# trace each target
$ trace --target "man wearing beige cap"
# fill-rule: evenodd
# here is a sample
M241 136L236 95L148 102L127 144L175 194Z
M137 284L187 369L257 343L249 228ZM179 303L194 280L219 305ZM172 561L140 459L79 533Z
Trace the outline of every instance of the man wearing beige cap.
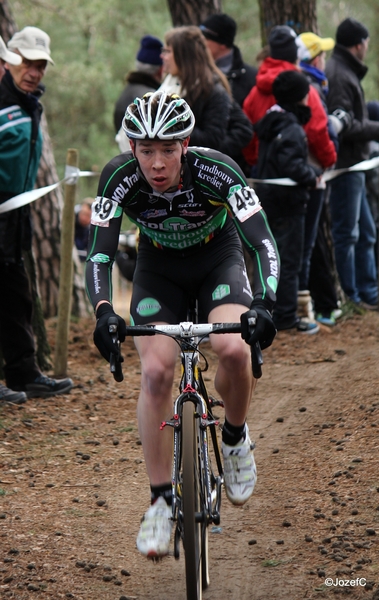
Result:
M21 64L22 59L20 55L9 51L6 46L1 36L0 37L0 82L5 73L5 62L15 65Z
M40 125L42 106L39 100L45 89L41 82L49 62L53 64L50 54L50 38L45 32L35 27L26 27L21 31L16 33L8 43L8 50L5 56L5 73L0 84L0 204L13 197L34 188L42 149L42 136ZM28 397L46 397L69 392L73 384L71 379L55 380L42 374L37 364L34 334L32 326L32 312L33 302L28 279L23 260L23 252L31 250L32 232L30 210L27 206L0 214L0 278L1 282L0 307L0 347L4 362L4 370L6 385L0 384L0 403L23 404ZM14 56L20 57L20 61L14 60Z

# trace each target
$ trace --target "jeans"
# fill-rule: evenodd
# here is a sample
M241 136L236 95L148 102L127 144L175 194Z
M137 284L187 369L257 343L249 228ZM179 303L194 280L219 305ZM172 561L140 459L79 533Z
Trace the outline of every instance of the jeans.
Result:
M332 233L334 244L336 265L340 280L341 286L346 295L354 302L364 301L369 304L376 304L378 300L378 287L375 254L376 229L366 196L365 185L365 174L360 172L342 174L331 182L330 204L332 224Z
M299 277L302 262L305 215L295 215L295 216L272 219L268 221L277 244L281 262L281 269L279 282L276 294L277 298L273 313L273 320L277 329L280 330L289 329L296 326L299 320L297 313L297 300Z
M310 196L307 208L307 212L305 218L303 256L302 265L299 277L299 290L309 290L309 280L312 252L315 244L321 212L324 200L325 193L325 189L313 189L309 191L309 196Z

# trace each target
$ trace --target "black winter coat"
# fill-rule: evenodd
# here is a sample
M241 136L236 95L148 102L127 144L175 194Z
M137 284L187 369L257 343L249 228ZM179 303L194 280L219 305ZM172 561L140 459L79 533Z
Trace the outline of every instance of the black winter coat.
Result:
M238 163L244 171L244 160L242 154L242 148L248 144L251 138L253 131L251 123L235 100L231 98L223 86L218 82L214 87L212 92L207 98L201 97L194 102L191 107L195 117L195 127L191 135L190 142L191 146L208 147L225 153Z
M331 57L327 62L325 72L329 82L329 90L327 98L327 104L330 114L337 108L341 108L348 112L352 118L351 124L339 135L339 150L336 168L345 168L369 158L369 140L379 141L379 122L369 120L361 81L369 69L343 46L336 44Z
M237 46L233 46L233 62L231 70L226 75L229 81L231 88L233 97L240 106L241 108L244 100L256 82L257 68L244 63L239 49Z
M298 214L304 214L309 197L308 188L315 188L317 175L322 172L307 163L308 155L308 148L307 139L303 127L299 124L295 115L285 111L271 110L253 127L259 139L259 150L257 168L257 179L290 178L297 182L298 186L285 186L269 184L256 184L254 187L268 218L276 218L292 216Z
M226 90L220 83L216 83L211 92L206 98L202 94L195 102L190 105L195 117L195 126L191 136L190 142L191 146L207 147L215 150L219 150L227 132L230 108L232 100Z
M133 102L136 97L142 97L145 93L157 91L161 83L149 74L137 71L132 71L126 78L127 83L117 101L115 105L113 117L114 125L116 133L118 132L122 124L122 121L124 117L127 106Z

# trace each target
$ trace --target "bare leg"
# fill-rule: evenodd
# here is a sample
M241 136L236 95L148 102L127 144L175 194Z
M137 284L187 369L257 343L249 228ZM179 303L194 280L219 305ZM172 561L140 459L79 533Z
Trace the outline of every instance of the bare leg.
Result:
M141 361L141 387L137 410L139 430L144 453L148 477L151 485L159 485L169 482L171 478L172 446L172 432L170 427L160 430L161 421L171 419L173 406L172 391L176 360L178 355L178 348L174 340L158 335L154 337L147 337L135 338L135 342Z
M256 382L252 375L250 349L242 338L240 334L210 335L212 347L218 356L219 363L215 378L215 387L225 404L225 415L229 423L236 426L241 425L245 422L252 395ZM245 306L234 304L226 304L213 309L209 316L209 322L239 322L241 314L247 310Z

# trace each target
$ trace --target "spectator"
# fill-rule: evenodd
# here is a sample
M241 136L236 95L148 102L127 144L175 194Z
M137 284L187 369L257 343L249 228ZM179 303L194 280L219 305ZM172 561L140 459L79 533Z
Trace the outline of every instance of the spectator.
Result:
M336 264L342 289L355 307L376 311L378 304L378 292L377 273L374 248L376 239L375 225L366 196L364 172L347 172L334 179L331 183L330 205ZM361 82L369 69L363 62L367 52L369 43L369 32L363 24L351 18L347 18L339 24L336 34L336 44L331 57L326 64L326 73L329 83L327 101L329 113L341 109L350 115L350 122L339 137L339 150L336 168L347 168L369 157L369 140L379 141L379 122L369 119Z
M326 245L325 230L327 216L327 210L325 206L326 186L309 191L309 201L305 221L305 228L303 258L303 262L299 277L299 315L313 319L316 312L316 320L328 326L334 326L338 308L338 301L335 282L333 274L333 265L329 249ZM327 113L326 99L328 88L328 81L324 72L325 66L326 52L332 50L335 43L332 38L322 38L311 32L303 32L299 37L301 44L299 49L300 67L310 83L317 91ZM338 137L334 128L337 120L337 130L341 130L341 121L334 115L329 118L329 134L338 151ZM312 264L313 252L316 257ZM312 281L309 279L312 273Z
M366 194L375 223L376 227L376 239L375 254L377 262L377 269L378 267L378 245L379 223L379 167L366 171ZM379 121L379 101L376 100L367 102L368 116L371 121ZM379 142L377 141L371 140L369 144L369 159L379 157Z
M216 66L212 56L206 45L206 41L199 28L194 26L173 28L165 36L166 46L163 51L164 71L170 76L162 83L161 90L173 92L183 95L193 110L196 122L191 138L191 145L212 148L227 154L237 161L241 156L242 149L250 140L252 133L252 127L241 108L232 98L227 78Z
M272 93L272 85L278 74L284 70L297 70L299 41L294 30L287 26L277 26L272 29L269 36L270 56L264 59L258 71L256 84L246 98L243 105L243 110L254 125L259 119L263 117L268 109L275 104L275 99ZM315 88L310 87L308 103L311 109L311 118L304 128L308 139L309 150L313 160L324 169L330 167L335 163L336 157L334 146L328 134L327 125L327 116ZM242 151L249 165L256 165L258 154L258 138L253 137L250 144Z
M181 88L174 90L180 95L184 97L190 106L195 116L195 127L191 135L191 145L212 148L218 150L226 134L231 103L230 87L226 78L216 66L212 57L206 46L206 42L199 28L195 26L185 26L172 29L165 34L165 46L162 52L164 67L164 72L178 79ZM165 91L172 91L166 89L165 80L160 88Z
M3 357L6 386L0 385L0 401L18 404L25 402L27 397L45 397L69 392L73 384L70 378L55 380L42 375L36 361L35 341L32 326L32 309L33 303L29 282L23 261L23 251L31 250L32 226L29 206L0 214L0 276L2 283L0 299L0 344ZM18 66L6 61L6 72L0 84L0 203L34 188L42 147L40 124L42 109L39 99L44 89L41 83L48 63L54 64L50 54L50 37L43 31L34 27L25 27L22 31L16 32L8 44L8 48L21 56L22 61Z
M306 77L297 70L281 71L273 83L272 90L277 103L268 110L266 114L254 127L259 140L259 149L257 175L259 179L268 179L288 177L296 181L298 185L294 187L266 184L257 184L255 188L267 216L271 230L276 240L281 260L281 274L277 291L277 299L273 314L274 324L278 330L296 329L300 332L308 334L318 333L319 327L317 323L299 318L297 314L297 301L299 276L302 260L306 207L309 198L308 187L315 187L317 178L321 173L321 169L316 169L307 163L308 147L302 126L308 122L312 112L307 104L310 87Z
M229 81L233 97L241 107L245 98L255 84L257 69L245 63L239 49L234 43L235 36L237 31L237 25L234 19L226 14L213 14L206 18L200 26L202 32L207 41L207 45L213 57L218 68L225 74Z
M87 254L88 241L91 219L91 207L93 202L93 198L85 198L80 205L75 206L75 228L74 241L81 262L85 262Z
M259 69L264 60L270 56L270 47L268 44L261 48L261 49L256 56L256 63Z
M1 36L0 37L0 82L3 77L5 73L5 63L16 65L20 65L22 60L20 55L9 51L6 46Z
M213 14L206 19L200 27L216 65L227 76L234 101L241 107L245 98L255 84L257 69L244 63L240 50L234 43L237 27L236 21L226 14ZM219 149L232 157L247 175L249 174L249 167L242 153L242 147L248 144L252 136L253 131L248 120L242 111L233 105L225 143ZM241 136L241 131L246 132L246 137Z
M161 53L163 44L159 39L150 35L146 35L140 41L140 46L136 56L135 65L134 70L128 73L125 80L126 84L122 92L115 105L114 114L114 125L116 134L119 132L127 106L137 97L142 97L145 93L157 90L161 83L162 77L162 62Z

